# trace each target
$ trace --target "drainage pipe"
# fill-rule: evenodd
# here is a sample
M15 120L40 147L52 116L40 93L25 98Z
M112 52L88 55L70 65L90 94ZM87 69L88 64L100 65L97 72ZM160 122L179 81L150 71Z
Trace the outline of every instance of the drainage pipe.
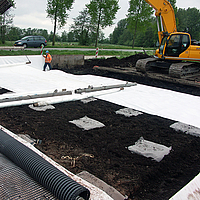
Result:
M48 93L41 94L27 95L14 97L10 97L9 99L9 97L2 99L0 99L0 103L10 102L17 101L26 100L40 98L44 98L57 96L72 95L72 91L66 91L58 92L54 91L56 92Z
M88 88L80 88L75 90L75 93L80 94L84 92L85 93L99 91L103 90L107 90L116 88L120 88L124 89L122 88L127 87L135 86L138 84L136 83L128 83L128 82L125 84L111 85L98 87L88 86Z
M79 93L77 94L72 92L72 95L53 96L51 97L43 98L39 98L15 101L4 102L0 103L0 108L10 107L15 106L19 106L23 105L32 104L40 106L54 104L66 102L73 101L81 100L82 99L94 97L94 98L103 95L110 94L114 93L119 92L122 90L118 88L113 88L115 89L106 90L102 90L84 93Z
M28 174L51 192L60 200L74 200L81 199L88 200L90 196L89 190L78 183L66 175L58 169L29 148L12 137L6 133L2 130L0 130L0 152L10 159L13 162L28 173Z

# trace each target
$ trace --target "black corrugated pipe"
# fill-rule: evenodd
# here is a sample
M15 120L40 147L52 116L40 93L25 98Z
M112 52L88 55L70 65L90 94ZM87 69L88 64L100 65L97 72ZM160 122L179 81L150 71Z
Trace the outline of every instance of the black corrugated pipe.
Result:
M50 191L60 200L75 200L81 197L86 200L88 200L90 196L90 193L88 189L82 186L62 172L39 155L6 133L0 129L0 152L2 153L17 165L23 169L33 178Z

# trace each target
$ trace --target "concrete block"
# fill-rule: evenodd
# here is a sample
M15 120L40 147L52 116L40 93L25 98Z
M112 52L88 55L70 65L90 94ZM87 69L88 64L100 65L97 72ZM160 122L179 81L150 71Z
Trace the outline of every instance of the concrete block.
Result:
M60 68L73 68L75 66L80 66L84 65L84 55L52 55L53 59L52 61L52 65L53 67L56 66Z

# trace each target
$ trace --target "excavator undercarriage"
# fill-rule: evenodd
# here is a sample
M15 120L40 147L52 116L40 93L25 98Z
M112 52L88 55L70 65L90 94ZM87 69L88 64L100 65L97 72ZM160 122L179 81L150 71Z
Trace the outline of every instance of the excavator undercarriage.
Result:
M169 74L170 77L179 78L185 78L199 74L200 76L200 64L195 62L184 62L170 61L162 60L155 58L148 58L144 59L141 59L137 61L136 66L136 70L140 72L145 73L151 71L153 71L159 73Z

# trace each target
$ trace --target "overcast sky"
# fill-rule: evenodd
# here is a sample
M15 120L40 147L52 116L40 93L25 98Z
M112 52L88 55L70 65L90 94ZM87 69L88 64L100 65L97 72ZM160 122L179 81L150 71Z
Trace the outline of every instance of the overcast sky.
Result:
M46 29L49 31L47 32L53 31L53 26L52 22L50 18L47 18L46 7L47 1L45 0L15 0L16 4L16 9L13 9L12 14L14 14L14 23L13 21L14 26L21 28L39 28ZM73 3L73 7L71 11L69 11L69 17L67 21L67 25L61 30L60 29L59 33L65 30L68 32L70 26L73 22L73 18L77 17L79 15L79 11L81 11L85 8L85 4L89 4L90 0L75 0L75 3ZM119 4L120 8L116 16L116 20L114 20L114 25L103 30L104 33L107 38L111 32L112 33L117 23L118 22L126 17L127 11L129 7L129 0L119 0ZM191 8L195 7L200 10L200 0L176 0L176 4L178 8L186 8L191 7Z

